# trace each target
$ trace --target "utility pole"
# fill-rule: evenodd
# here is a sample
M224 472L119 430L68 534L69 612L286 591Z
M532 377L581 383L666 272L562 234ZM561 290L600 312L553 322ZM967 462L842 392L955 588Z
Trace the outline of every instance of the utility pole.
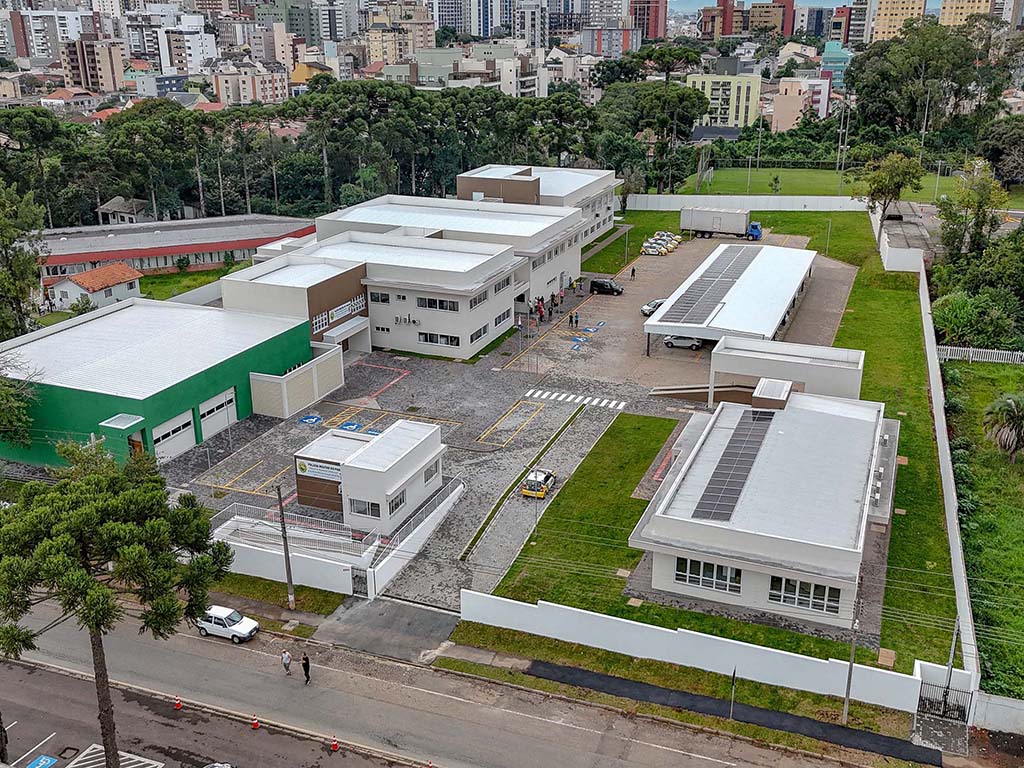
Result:
M939 191L939 184L941 172L942 160L938 160L936 175L935 190L933 197L933 202L937 202L938 198Z
M295 610L295 604L294 589L285 517L281 486L277 485L277 492L278 504L280 519L280 525L286 576L288 606L290 610Z
M959 616L958 616L955 623L948 661L946 680L943 695L942 717L946 717L954 661L957 642L959 634L960 625Z
M760 170L761 168L760 164L761 146L762 136L764 123L763 119L759 114L758 121L759 128L758 133L757 158L757 169Z
M926 133L930 104L930 89L926 97L926 104L921 131L921 139L919 153L919 163L923 163L924 144Z
M852 627L850 650L850 656L843 708L841 723L843 726L847 725L852 683L853 672L855 663L855 657L857 633L859 626L859 619L855 618ZM856 609L859 603L859 597L855 604L854 616L858 613Z
M747 179L746 194L750 195L751 175L752 157L748 156L748 170Z

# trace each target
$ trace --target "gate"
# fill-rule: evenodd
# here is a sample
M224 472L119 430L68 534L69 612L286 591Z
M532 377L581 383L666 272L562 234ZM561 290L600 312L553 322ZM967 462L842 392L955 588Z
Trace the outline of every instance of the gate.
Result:
M969 716L973 695L972 691L922 682L918 708L918 713L966 724Z

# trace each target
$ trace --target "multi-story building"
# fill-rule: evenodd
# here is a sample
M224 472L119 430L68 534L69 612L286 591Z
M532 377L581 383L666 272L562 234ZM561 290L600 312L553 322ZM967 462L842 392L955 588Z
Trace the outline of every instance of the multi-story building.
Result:
M571 82L578 84L580 88L580 97L584 104L594 106L601 98L603 91L594 84L594 69L603 58L592 55L577 55L556 47L551 50L544 64L544 68L549 78L549 87L558 83Z
M547 0L515 0L513 35L516 39L525 41L529 47L546 49L548 41L548 13Z
M136 77L136 92L140 97L151 98L162 98L173 92L180 92L184 90L189 79L189 74L143 74Z
M851 7L847 6L844 6L835 8L829 22L826 39L840 42L845 44L849 39Z
M215 24L218 34L218 38L220 45L226 48L239 47L251 44L253 33L259 29L259 24L252 18L239 14L222 14L216 20Z
M852 0L849 23L848 42L852 44L860 43L865 44L870 43L879 0Z
M826 78L791 78L782 78L779 83L779 90L774 99L772 124L771 128L773 133L785 132L796 127L805 113L812 111L820 118L827 116L830 87L830 80Z
M208 61L217 57L218 53L214 35L195 29L182 29L161 29L158 38L161 71L165 74L197 74L201 72Z
M466 18L462 0L431 0L431 14L437 28L447 27L453 29L458 33L464 32L466 28Z
M464 0L465 31L469 34L479 37L490 38L494 28L501 25L501 0Z
M113 17L121 17L124 13L124 6L122 0L92 0L91 6L93 11L102 16Z
M283 65L273 61L255 62L250 59L236 60L221 59L213 63L212 71L214 91L219 101L228 106L249 104L255 101L262 103L281 103L288 98L288 74Z
M630 15L630 9L629 0L582 0L581 9L584 25L596 25L613 24Z
M759 115L759 103L761 87L761 79L759 75L737 75L733 76L712 74L689 74L687 78L686 85L701 91L710 101L708 113L700 118L699 123L703 125L740 128L752 125Z
M852 52L842 47L842 44L837 41L828 41L825 45L820 62L820 70L823 77L828 76L831 80L833 89L841 90L845 88L845 72L853 56Z
M54 61L59 59L63 43L78 40L82 34L97 33L96 18L90 9L64 9L4 11L6 18L9 22L9 41L4 46L12 57L27 57Z
M785 8L780 3L752 3L749 10L748 29L752 35L763 31L772 30L777 34L781 34L785 15Z
M359 0L324 0L315 4L317 16L318 36L321 43L325 40L336 41L355 36L359 33Z
M925 0L877 0L877 8L871 33L870 42L890 39L899 35L906 20L912 18L919 18L924 16L925 10Z
M643 30L630 24L627 18L616 25L600 26L585 26L580 33L580 52L585 55L594 55L612 58L618 58L641 47L644 34Z
M942 0L940 8L939 21L941 25L953 27L962 26L970 16L980 14L988 14L992 12L992 0Z
M640 29L643 36L650 39L663 39L666 35L668 5L667 0L630 0L629 7L629 14L633 19L636 27Z
M825 37L829 21L835 9L831 7L820 7L798 6L794 8L794 33L804 32L817 38Z
M60 57L64 74L65 86L70 89L84 89L99 93L111 93L121 90L124 86L124 53L122 40L99 40L95 34L87 33L76 40L62 43Z
M384 20L371 22L365 33L369 59L373 62L383 62L387 64L394 64L405 58L408 53L408 42L405 30Z

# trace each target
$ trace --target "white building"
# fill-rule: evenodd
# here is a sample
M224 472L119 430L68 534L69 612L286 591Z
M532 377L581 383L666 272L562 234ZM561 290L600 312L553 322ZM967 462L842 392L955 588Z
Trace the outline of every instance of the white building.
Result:
M200 74L207 61L218 58L218 50L215 36L200 29L182 27L184 28L160 28L157 39L159 52L160 66L162 74Z
M52 285L51 293L56 309L66 310L83 296L87 297L95 307L102 307L134 297L141 297L139 283L142 273L122 262L117 262L79 274L69 276Z
M726 335L773 339L783 335L809 279L815 251L760 245L721 245L681 284L644 324L646 334L677 335L716 341Z
M337 430L329 430L294 454L294 466L299 503L343 512L344 522L355 529L389 536L404 524L429 497L441 487L443 474L442 458L448 447L441 442L441 430L436 424L400 419L377 435Z
M546 48L548 40L548 13L547 0L516 0L514 8L514 16L513 35L516 39L523 40L532 48Z
M629 539L630 546L651 552L653 600L661 593L730 604L782 617L847 628L852 625L868 522L889 523L899 423L884 419L884 404L791 392L789 382L763 379L754 394L753 406L722 402L713 415L699 414L690 420L673 449L669 472Z

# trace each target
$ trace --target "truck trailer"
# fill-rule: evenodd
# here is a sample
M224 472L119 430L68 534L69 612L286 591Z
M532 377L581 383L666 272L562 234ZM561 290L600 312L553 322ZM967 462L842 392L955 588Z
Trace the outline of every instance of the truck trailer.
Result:
M760 222L751 222L749 210L691 207L681 209L680 220L680 231L691 230L697 238L709 238L717 234L733 235L753 241L760 240L763 234Z

